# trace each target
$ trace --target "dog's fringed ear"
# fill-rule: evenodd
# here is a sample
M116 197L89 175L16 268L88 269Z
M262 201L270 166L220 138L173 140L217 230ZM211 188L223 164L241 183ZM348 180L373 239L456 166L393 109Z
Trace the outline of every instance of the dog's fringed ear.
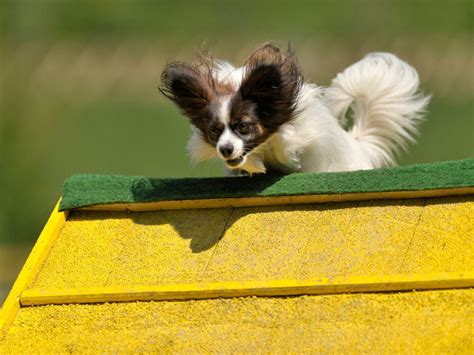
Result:
M296 58L290 48L286 54L282 53L279 48L271 44L264 44L253 53L245 63L246 72L240 88L240 93L242 100L250 101L256 105L256 109L258 116L264 123L268 127L278 128L282 124L289 121L293 117L295 109L297 96L302 84L302 78Z
M260 118L265 118L273 116L275 114L276 108L275 104L279 99L281 95L281 89L283 78L280 70L278 66L271 64L264 64L253 68L246 76L241 85L240 90L242 100L248 100L257 105L257 112Z
M249 57L244 64L248 67L256 67L260 65L269 64L281 64L284 60L284 56L280 49L274 45L270 43L265 43L257 48Z
M184 114L192 120L198 119L206 109L211 99L212 93L212 89L208 79L199 69L190 65L183 63L171 63L166 66L161 75L161 84L158 88L161 93L177 105Z

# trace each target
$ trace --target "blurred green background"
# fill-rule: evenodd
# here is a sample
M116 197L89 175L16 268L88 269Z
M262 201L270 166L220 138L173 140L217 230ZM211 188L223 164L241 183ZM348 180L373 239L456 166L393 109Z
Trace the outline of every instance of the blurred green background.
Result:
M170 60L190 60L198 48L207 47L215 57L227 59L239 65L260 42L272 40L285 45L290 40L298 56L306 78L320 85L327 85L337 73L370 51L391 51L418 68L425 91L434 95L418 144L401 157L401 164L465 158L474 156L474 70L472 40L474 3L470 0L328 1L241 1L63 0L0 0L0 292L1 302L25 259L60 194L63 180L74 173L110 173L170 177L222 175L222 169L213 161L194 168L189 165L185 148L191 129L173 106L158 95L156 88L163 66Z

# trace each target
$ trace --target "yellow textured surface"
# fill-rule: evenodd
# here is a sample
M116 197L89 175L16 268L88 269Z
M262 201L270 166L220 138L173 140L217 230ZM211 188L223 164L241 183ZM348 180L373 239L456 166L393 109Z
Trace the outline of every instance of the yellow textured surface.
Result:
M283 298L241 298L178 302L146 302L82 305L69 305L30 307L22 309L0 347L0 353L30 353L38 349L45 353L72 352L102 352L113 353L123 351L145 352L149 351L172 352L217 352L221 353L258 351L268 353L319 351L329 352L412 353L473 353L474 290L450 290L444 291L411 292L398 294L361 294Z
M22 306L34 306L54 304L67 304L111 302L154 301L167 301L205 299L245 297L272 297L358 293L388 292L474 288L474 272L466 273L405 274L376 276L361 276L322 278L315 280L269 280L217 282L187 284L183 283L164 285L129 285L88 288L54 288L26 289L21 293L20 302Z
M192 282L200 277L212 253L214 245L221 236L231 209L212 209L204 210L161 211L154 213L102 212L86 212L72 213L60 234L60 239L52 249L49 257L40 273L31 287L70 287L120 285L129 283L146 284L155 284L165 280L169 282L177 281Z
M40 269L52 246L59 235L59 231L66 222L68 213L58 211L60 202L59 200L54 209L34 246L20 272L14 284L0 310L0 337L14 319L20 308L19 300L22 292L32 283Z
M447 271L474 270L474 196L451 197L450 204L446 204L446 200L439 198L429 199L421 214L419 224L415 231L410 248L404 257L400 269L402 273L413 270L418 273L431 272L443 267ZM448 261L449 256L453 256L453 260Z
M258 280L295 278L302 279L324 277L455 271L470 271L474 269L473 223L468 219L474 215L473 196L428 199L400 200L304 205L143 212L102 212L84 211L72 213L35 282L31 288L96 287L111 285L151 285L182 282Z
M400 201L385 201L320 205L287 206L268 208L246 208L234 210L233 222L216 249L205 276L205 280L258 279L277 278L310 278L320 276L376 275L391 274L398 269L401 254L407 250L413 231L422 208L422 200L406 200L403 207L399 206Z
M206 282L231 283L280 280L284 279L303 280L323 278L330 284L339 277L366 281L372 277L402 274L425 276L444 272L465 273L474 271L474 224L474 196L299 205L140 212L77 211L71 213L52 246L33 283L27 285L32 293L77 288L101 288L111 286L126 290L128 286L175 284L179 287L186 283L202 285ZM152 302L139 302L38 306L21 308L10 328L0 336L0 353L65 352L173 351L178 352L312 352L371 352L474 353L474 289L375 294L351 294L269 298L264 297Z

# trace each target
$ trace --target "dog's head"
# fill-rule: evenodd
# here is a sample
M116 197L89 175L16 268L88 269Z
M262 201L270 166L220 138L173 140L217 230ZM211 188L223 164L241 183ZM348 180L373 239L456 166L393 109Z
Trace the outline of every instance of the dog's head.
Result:
M168 65L162 73L160 91L178 106L183 114L188 117L203 141L215 150L215 155L224 160L229 168L234 169L244 166L249 153L264 142L284 124L293 119L296 108L296 100L302 81L296 58L290 48L285 54L278 48L270 44L265 44L252 53L242 68L242 74L237 84L225 80L219 81L215 67L210 59L197 64L173 63Z

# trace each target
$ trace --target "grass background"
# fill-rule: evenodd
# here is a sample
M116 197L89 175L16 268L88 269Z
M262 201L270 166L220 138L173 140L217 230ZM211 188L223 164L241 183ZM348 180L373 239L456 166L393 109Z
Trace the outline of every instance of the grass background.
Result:
M219 163L211 162L191 167L186 156L185 145L190 133L189 125L168 102L158 95L156 88L162 68L170 60L190 60L198 48L206 47L217 57L241 63L252 49L263 41L273 40L284 45L290 40L297 53L306 78L320 85L327 85L337 73L370 51L391 51L415 66L419 71L425 91L434 95L418 144L400 158L403 164L474 157L474 69L472 38L474 8L470 0L400 0L254 1L242 0L238 1L64 0L1 0L0 8L0 300L4 297L60 194L63 180L74 173L108 173L170 177L223 175Z

